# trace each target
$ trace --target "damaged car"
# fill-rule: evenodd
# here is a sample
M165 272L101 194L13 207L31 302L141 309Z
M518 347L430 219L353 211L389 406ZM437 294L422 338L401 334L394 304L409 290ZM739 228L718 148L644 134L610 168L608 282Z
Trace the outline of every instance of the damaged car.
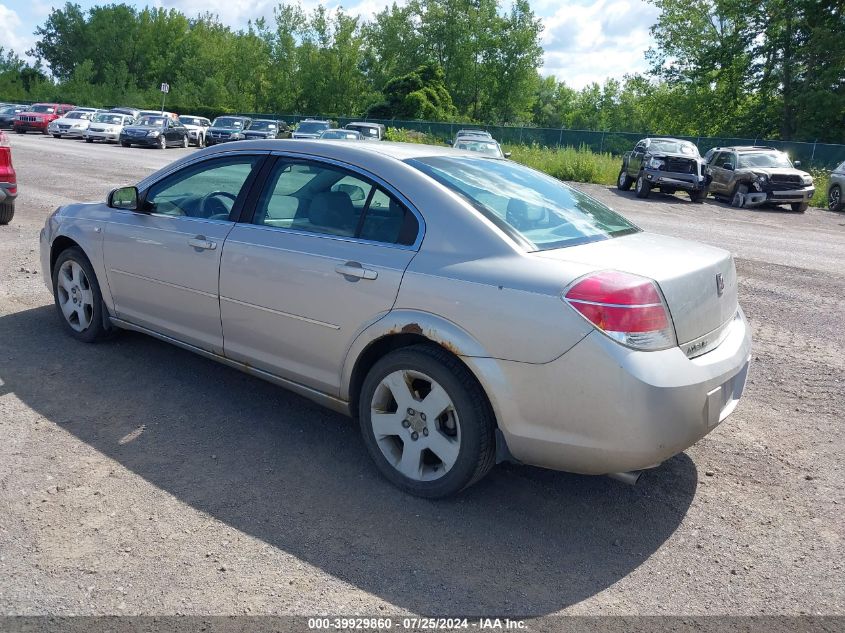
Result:
M703 202L707 194L709 178L706 173L705 164L695 144L683 140L671 138L647 138L639 141L633 150L623 155L623 162L617 181L618 190L627 191L635 184L636 197L647 198L653 189L659 189L661 193L673 194L680 190L687 191L692 202Z
M751 207L765 205L790 205L792 211L802 213L806 211L815 192L812 175L798 169L800 162L792 163L786 153L769 147L749 146L745 147L721 147L710 150L707 155L708 172L712 179L710 191L716 198L728 202L735 207Z

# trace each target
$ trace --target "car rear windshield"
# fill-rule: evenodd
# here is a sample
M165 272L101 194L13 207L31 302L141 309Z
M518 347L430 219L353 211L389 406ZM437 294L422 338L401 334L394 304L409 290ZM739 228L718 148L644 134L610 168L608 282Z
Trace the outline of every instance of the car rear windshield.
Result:
M698 156L699 154L697 147L694 144L682 141L662 140L659 140L650 142L649 151L653 153L658 152L677 154L682 154L690 156Z
M315 134L323 131L324 130L329 129L329 125L327 123L311 122L303 122L298 125L297 132L308 134Z
M346 129L356 131L366 136L374 137L378 137L379 132L378 128L367 126L361 126L350 124L346 126Z
M408 160L408 163L464 198L498 227L531 250L542 251L611 238L638 232L638 228L598 201L545 174L510 161L484 158L435 156Z
M502 154L497 143L490 141L480 141L464 137L459 139L454 146L458 149L482 153L483 154L498 157L502 157Z
M227 117L219 117L214 120L212 127L229 128L240 128L244 127L244 120L235 118Z
M740 154L738 159L739 167L746 168L752 168L756 167L767 168L792 168L792 165L787 156L781 152L754 152L752 153L744 153Z
M141 118L136 125L147 127L162 127L166 121L165 117L153 117L150 116Z
M356 140L360 138L360 134L355 131L350 130L346 131L340 130L327 130L321 134L321 139L337 139Z

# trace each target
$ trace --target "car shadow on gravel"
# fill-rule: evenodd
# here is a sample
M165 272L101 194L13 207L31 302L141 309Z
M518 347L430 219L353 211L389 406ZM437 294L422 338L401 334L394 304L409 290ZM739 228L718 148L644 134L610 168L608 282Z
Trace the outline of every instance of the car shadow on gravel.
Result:
M383 480L371 464L354 423L277 387L142 335L127 333L101 346L80 344L64 334L52 305L0 317L0 395L11 393L42 416L177 499L249 535L254 536L398 607L422 614L547 614L588 598L620 580L649 558L680 525L694 496L698 478L694 463L683 453L645 475L636 488L601 477L585 477L513 465L498 466L485 480L454 498L435 502L405 495Z

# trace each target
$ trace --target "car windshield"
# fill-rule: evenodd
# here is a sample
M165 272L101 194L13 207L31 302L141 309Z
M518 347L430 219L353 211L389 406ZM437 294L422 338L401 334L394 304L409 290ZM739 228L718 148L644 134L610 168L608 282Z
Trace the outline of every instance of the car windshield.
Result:
M268 131L274 131L277 129L277 125L275 122L267 121L253 121L250 127L251 130Z
M367 126L347 125L346 127L347 129L356 131L363 135L371 137L377 138L379 134L378 128Z
M458 149L482 153L483 154L498 157L504 157L497 143L490 141L485 141L473 140L466 138L462 138L456 143L455 147Z
M81 111L73 111L64 116L68 119L83 119L87 118L88 113Z
M298 125L297 132L301 133L312 134L316 134L321 132L329 128L329 123L313 122L303 122Z
M649 146L649 151L653 153L656 152L662 153L681 154L692 156L699 156L698 148L693 144L685 141L665 140L657 140L651 142Z
M0 114L12 114L20 110L20 108L15 106L8 106L0 108Z
M740 168L752 168L756 167L769 168L793 168L788 156L782 152L772 151L770 152L759 152L739 154L738 162Z
M542 251L621 236L640 231L637 227L598 201L542 173L510 161L460 156L448 157L438 156L407 160L410 164L461 196L506 233L526 243L530 250Z
M113 124L117 125L122 124L123 118L121 115L104 113L102 114L98 114L94 117L93 121L99 123Z
M348 130L349 131L339 130L327 130L321 134L320 139L333 139L356 140L360 138L359 132Z
M187 125L200 126L202 125L202 120L198 117L184 116L180 116L179 119L183 125Z
M165 117L156 117L148 116L140 119L137 124L138 126L147 127L163 127L166 121Z
M35 105L30 108L29 112L43 113L47 113L51 114L55 112L55 108L53 106L43 105Z
M230 117L219 117L214 120L212 127L227 128L237 128L239 129L244 127L244 120Z

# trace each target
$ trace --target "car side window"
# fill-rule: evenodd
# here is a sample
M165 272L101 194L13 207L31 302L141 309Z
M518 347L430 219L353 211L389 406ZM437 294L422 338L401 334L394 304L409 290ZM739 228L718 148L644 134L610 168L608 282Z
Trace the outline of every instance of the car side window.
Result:
M645 151L645 143L638 143L635 147L634 152L637 153L644 153Z
M337 167L315 163L287 163L280 161L269 178L268 185L259 200L253 222L260 225L334 236L351 237L392 244L414 244L419 226L414 215L392 196L367 179Z
M146 195L144 210L151 213L172 216L184 216L210 219L227 220L238 198L243 192L244 186L252 171L260 160L260 156L238 156L205 161L186 167L151 186Z
M715 167L724 168L729 164L734 164L733 154L729 152L721 152L717 157L714 162Z

